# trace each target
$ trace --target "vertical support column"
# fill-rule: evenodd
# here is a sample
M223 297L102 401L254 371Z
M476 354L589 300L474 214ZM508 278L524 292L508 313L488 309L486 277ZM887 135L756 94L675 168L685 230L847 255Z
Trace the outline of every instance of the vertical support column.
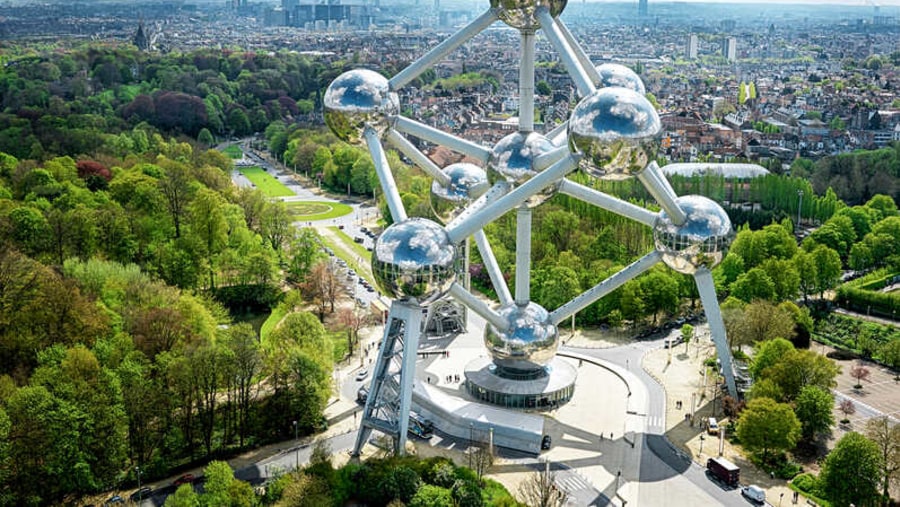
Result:
M530 300L530 276L531 254L531 233L532 211L526 204L521 204L517 211L516 244L516 274L515 301L517 305L523 306L528 304Z
M724 322L717 299L713 278L710 270L702 266L694 275L703 307L709 324L711 337L716 349L717 353L730 395L737 398L738 394L736 386L732 355L728 344Z
M376 430L393 438L395 454L404 454L415 371L415 364L422 321L422 307L408 302L396 301L392 304L385 328L385 333L373 371L368 396L356 442L352 454L358 456L372 432Z
M524 28L521 32L521 46L519 84L519 132L532 132L534 128L534 64L535 42L535 31Z

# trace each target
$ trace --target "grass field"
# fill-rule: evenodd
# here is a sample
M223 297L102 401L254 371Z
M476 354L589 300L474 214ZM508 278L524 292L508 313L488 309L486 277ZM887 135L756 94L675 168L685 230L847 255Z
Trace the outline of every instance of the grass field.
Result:
M332 202L298 201L299 202L286 202L285 204L289 212L295 220L304 220L313 221L336 218L352 213L352 207L341 203Z
M322 243L333 251L337 257L345 261L349 268L353 269L359 276L362 276L372 282L371 277L365 269L368 269L368 264L362 265L356 261L356 256L347 255L346 251L341 248L331 239L325 236L320 236Z
M245 176L261 191L268 197L274 197L291 196L295 194L270 174L258 166L240 168L240 172Z
M354 242L352 238L342 230L334 226L328 227L339 237L346 246L354 251L358 255L367 260L371 260L371 252L366 249L365 247L358 243Z
M236 145L230 145L223 150L226 155L233 159L238 159L242 158L243 154L242 150Z

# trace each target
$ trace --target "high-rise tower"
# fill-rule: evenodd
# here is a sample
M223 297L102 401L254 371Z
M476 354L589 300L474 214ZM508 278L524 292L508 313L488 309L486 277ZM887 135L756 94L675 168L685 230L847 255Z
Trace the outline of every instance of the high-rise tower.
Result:
M647 16L648 14L648 0L639 0L638 9L638 15L642 18Z
M689 34L686 41L685 52L685 58L690 60L697 59L698 56L699 42L698 36L695 34Z
M729 61L736 61L737 57L737 42L735 37L729 37L725 39L723 46L723 56Z

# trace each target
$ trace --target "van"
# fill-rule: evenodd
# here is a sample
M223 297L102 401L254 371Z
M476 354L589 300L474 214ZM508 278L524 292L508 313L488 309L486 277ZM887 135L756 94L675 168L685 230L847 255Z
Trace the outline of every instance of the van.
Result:
M707 472L717 479L730 486L735 487L738 485L740 477L740 468L725 458L719 457L717 458L709 458L707 462Z
M716 418L710 417L707 424L707 430L708 434L713 435L718 435L720 430L718 423Z

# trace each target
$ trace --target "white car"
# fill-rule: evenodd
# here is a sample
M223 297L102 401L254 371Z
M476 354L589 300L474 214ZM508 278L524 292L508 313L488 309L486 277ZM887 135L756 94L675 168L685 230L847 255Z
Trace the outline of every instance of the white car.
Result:
M749 485L741 488L741 494L746 497L750 500L756 503L765 503L766 497L765 491L758 486L754 485Z
M357 381L361 381L368 377L369 373L370 372L366 369L361 369L357 374L355 378Z

